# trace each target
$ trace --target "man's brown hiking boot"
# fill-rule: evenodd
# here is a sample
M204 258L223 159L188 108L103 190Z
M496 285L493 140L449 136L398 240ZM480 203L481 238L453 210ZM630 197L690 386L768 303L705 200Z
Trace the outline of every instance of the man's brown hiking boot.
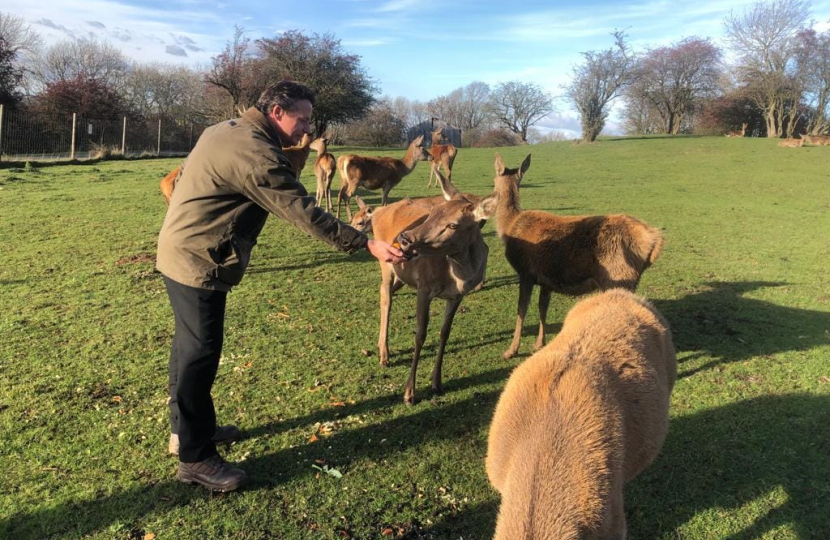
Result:
M236 441L240 439L243 433L235 426L231 425L226 426L218 426L212 438L213 443L228 443ZM172 433L169 439L168 450L170 454L178 455L179 449L179 439L178 434Z
M218 454L203 461L192 463L179 462L177 477L180 481L190 484L199 484L212 491L228 492L238 489L246 480L246 473L228 463Z

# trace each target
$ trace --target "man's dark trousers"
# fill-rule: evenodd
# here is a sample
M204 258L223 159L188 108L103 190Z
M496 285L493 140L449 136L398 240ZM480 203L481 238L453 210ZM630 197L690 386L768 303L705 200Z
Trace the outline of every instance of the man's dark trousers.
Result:
M171 430L179 436L179 460L183 462L199 462L218 453L212 438L216 430L216 418L211 393L211 388L217 372L223 344L223 330L227 292L193 288L174 281L165 276L164 280L175 318L175 332L172 344L169 365L169 385Z

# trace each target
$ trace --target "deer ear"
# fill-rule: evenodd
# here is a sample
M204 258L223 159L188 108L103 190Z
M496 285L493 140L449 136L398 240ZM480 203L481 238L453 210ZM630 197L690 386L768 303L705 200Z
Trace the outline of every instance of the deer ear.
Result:
M414 139L411 144L415 146L421 146L423 142L424 136L425 135L421 135Z
M522 177L529 168L531 161L531 154L528 154L524 161L523 161L519 170L518 175L519 182L521 182Z
M498 193L494 193L478 202L474 210L473 215L474 219L479 222L490 218L495 212L497 207L498 197Z
M503 161L499 153L495 153L495 160L494 164L495 170L497 176L502 176L504 172L505 168Z
M366 205L362 199L359 196L355 195L354 198L359 208L359 209L363 209L367 206Z
M458 194L458 192L454 185L446 178L442 175L440 171L436 170L436 173L440 182L443 196L448 201Z

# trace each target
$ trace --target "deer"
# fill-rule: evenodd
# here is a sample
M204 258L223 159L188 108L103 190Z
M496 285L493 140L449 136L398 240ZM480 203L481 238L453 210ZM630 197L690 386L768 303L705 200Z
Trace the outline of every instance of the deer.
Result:
M530 164L529 154L518 169L506 169L500 155L496 154L495 164L496 176L494 181L498 198L496 217L496 230L504 244L506 258L519 277L519 293L516 324L511 345L503 354L505 360L515 356L519 348L523 324L534 286L540 286L539 306L540 322L534 350L542 348L545 342L545 327L551 292L577 296L594 291L620 287L634 292L643 272L654 263L662 251L663 239L660 231L633 217L624 214L585 216L560 216L540 211L522 211L519 205L519 185Z
M316 196L317 206L320 206L325 198L326 211L331 212L332 208L330 188L336 169L336 161L333 155L327 152L328 139L321 137L316 139L311 143L310 148L316 151L318 155L314 165L314 170L317 180L317 187Z
M382 206L387 204L389 191L393 188L406 176L412 172L419 161L432 161L432 156L423 147L424 136L420 135L410 143L403 158L399 159L387 157L369 157L350 154L340 156L337 160L337 168L340 175L341 185L338 198L337 216L339 220L341 203L345 201L348 218L351 222L352 216L350 201L358 187L373 190L382 189Z
M374 210L372 206L366 204L359 196L355 195L354 198L358 206L358 210L353 216L350 222L351 226L356 229L367 234L372 233L372 225L371 221ZM430 197L411 199L409 197L405 198L416 204L430 208L446 201L443 194ZM464 196L473 201L477 202L478 198L474 195L465 192ZM449 181L444 177L438 173L439 182L444 183Z
M801 138L798 139L794 138L786 138L786 139L779 141L778 144L779 147L794 147L792 148L801 147L804 145L805 139Z
M283 152L288 159L296 175L298 182L305 165L310 152L310 148L311 140L308 134L304 134L299 144L292 147L284 148ZM176 184L179 180L184 170L184 162L181 165L166 175L160 182L160 189L168 207Z
M804 142L810 145L825 146L830 146L830 136L826 135L804 135Z
M489 431L486 464L489 481L502 497L496 525L495 540L565 539L578 540L624 540L627 532L622 487L643 472L659 454L668 431L670 397L677 375L676 355L668 323L652 304L627 290L616 288L579 301L567 314L560 334L549 344L514 369L497 403Z
M733 130L728 132L725 136L728 137L744 137L745 135L746 128L748 127L748 123L742 123L742 127L740 131L735 131Z
M432 132L432 145L429 151L433 158L430 164L430 175L427 188L433 187L433 178L435 178L435 185L439 185L439 181L435 175L436 171L443 166L447 179L451 180L452 169L457 150L455 146L451 144L441 144L443 137L442 130L440 128Z
M380 366L387 366L389 358L388 332L393 294L406 284L417 291L416 315L417 325L413 358L409 375L405 385L404 402L408 405L414 404L416 373L429 322L430 304L435 297L446 301L437 355L431 378L433 392L440 395L442 391L441 374L444 353L455 314L464 296L483 287L489 251L480 230L480 222L490 217L495 210L496 196L492 194L474 201L461 194L448 181L442 181L442 191L445 201L430 208L407 198L373 211L372 222L375 238L398 245L408 260L397 264L380 262L381 275L380 296L380 324L378 344Z

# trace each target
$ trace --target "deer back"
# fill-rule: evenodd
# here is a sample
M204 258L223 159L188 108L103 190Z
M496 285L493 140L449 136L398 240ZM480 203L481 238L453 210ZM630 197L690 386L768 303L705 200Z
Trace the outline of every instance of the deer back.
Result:
M676 359L668 325L652 305L631 293L617 289L581 301L568 314L558 337L514 370L499 400L489 431L486 469L492 484L503 495L495 538L615 538L624 536L622 485L637 476L656 457L667 433L669 397L676 377Z

